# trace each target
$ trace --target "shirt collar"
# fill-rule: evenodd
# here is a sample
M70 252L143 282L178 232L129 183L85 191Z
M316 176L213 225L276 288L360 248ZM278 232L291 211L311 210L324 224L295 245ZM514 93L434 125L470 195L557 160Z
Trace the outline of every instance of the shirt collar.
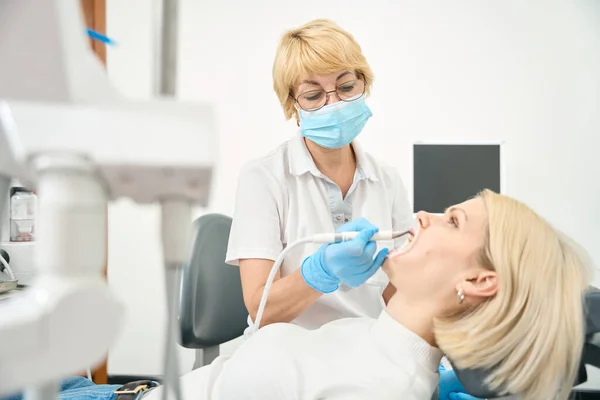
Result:
M291 174L299 176L309 172L316 176L322 176L321 172L317 168L309 152L302 135L299 133L290 140L289 151L289 170ZM356 157L357 165L357 174L359 179L367 179L373 181L378 181L373 164L362 147L359 142L355 140L352 144Z
M385 309L375 322L371 329L371 333L376 343L382 350L394 363L401 364L408 357L417 361L434 372L437 372L442 358L443 354L440 350L430 345L423 339L392 318Z

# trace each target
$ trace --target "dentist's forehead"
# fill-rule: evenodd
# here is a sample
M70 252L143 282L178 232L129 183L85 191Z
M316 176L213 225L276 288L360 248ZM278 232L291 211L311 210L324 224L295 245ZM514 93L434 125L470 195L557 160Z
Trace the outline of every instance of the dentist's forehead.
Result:
M304 77L299 84L320 85L325 82L334 82L346 78L348 79L354 77L354 73L350 71L337 71L339 72L334 72L327 74L322 74L312 73Z

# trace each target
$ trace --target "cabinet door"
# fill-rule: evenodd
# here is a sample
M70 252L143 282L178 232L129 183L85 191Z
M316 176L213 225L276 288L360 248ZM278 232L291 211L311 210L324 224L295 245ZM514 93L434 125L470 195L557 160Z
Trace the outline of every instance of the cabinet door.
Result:
M105 34L106 32L106 0L80 0L82 10L86 27L100 33ZM107 357L104 361L92 371L92 378L95 383L100 384L106 384L108 381L107 366ZM106 45L99 41L90 39L89 41L90 45L94 52L106 68ZM105 266L105 276L107 272L107 266ZM108 259L107 254L105 259Z

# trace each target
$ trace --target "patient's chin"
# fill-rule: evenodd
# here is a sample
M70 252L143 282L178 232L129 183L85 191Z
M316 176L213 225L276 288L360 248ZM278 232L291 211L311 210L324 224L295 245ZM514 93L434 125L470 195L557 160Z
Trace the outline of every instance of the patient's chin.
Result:
M383 263L381 267L381 268L386 275L390 276L391 271L393 268L394 261L392 259L388 258L386 258Z
M389 275L389 271L388 273L390 266L390 259L388 258L386 258L381 265L381 269L387 274L385 275Z
M382 265L381 269L387 276L389 280L393 283L395 276L400 276L398 275L402 273L399 270L401 266L401 265L398 261L393 259L387 258Z

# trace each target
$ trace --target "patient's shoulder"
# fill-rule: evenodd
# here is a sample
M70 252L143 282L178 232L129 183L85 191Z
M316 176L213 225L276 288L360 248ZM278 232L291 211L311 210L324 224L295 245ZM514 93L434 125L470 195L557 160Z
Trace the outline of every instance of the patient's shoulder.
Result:
M281 356L289 346L290 344L302 340L306 335L308 330L295 324L287 323L274 323L264 326L252 334L242 345L239 350L247 351L252 353L257 352L272 352L277 357Z
M214 392L219 398L228 399L246 398L250 399L269 398L294 398L299 391L300 382L296 379L298 375L296 368L295 358L292 353L296 345L290 337L290 333L301 332L303 328L290 324L272 324L262 328L249 337L235 352L231 358L224 365Z
M376 319L368 317L348 317L335 320L327 323L318 329L321 330L343 330L363 326L367 327L374 323Z

